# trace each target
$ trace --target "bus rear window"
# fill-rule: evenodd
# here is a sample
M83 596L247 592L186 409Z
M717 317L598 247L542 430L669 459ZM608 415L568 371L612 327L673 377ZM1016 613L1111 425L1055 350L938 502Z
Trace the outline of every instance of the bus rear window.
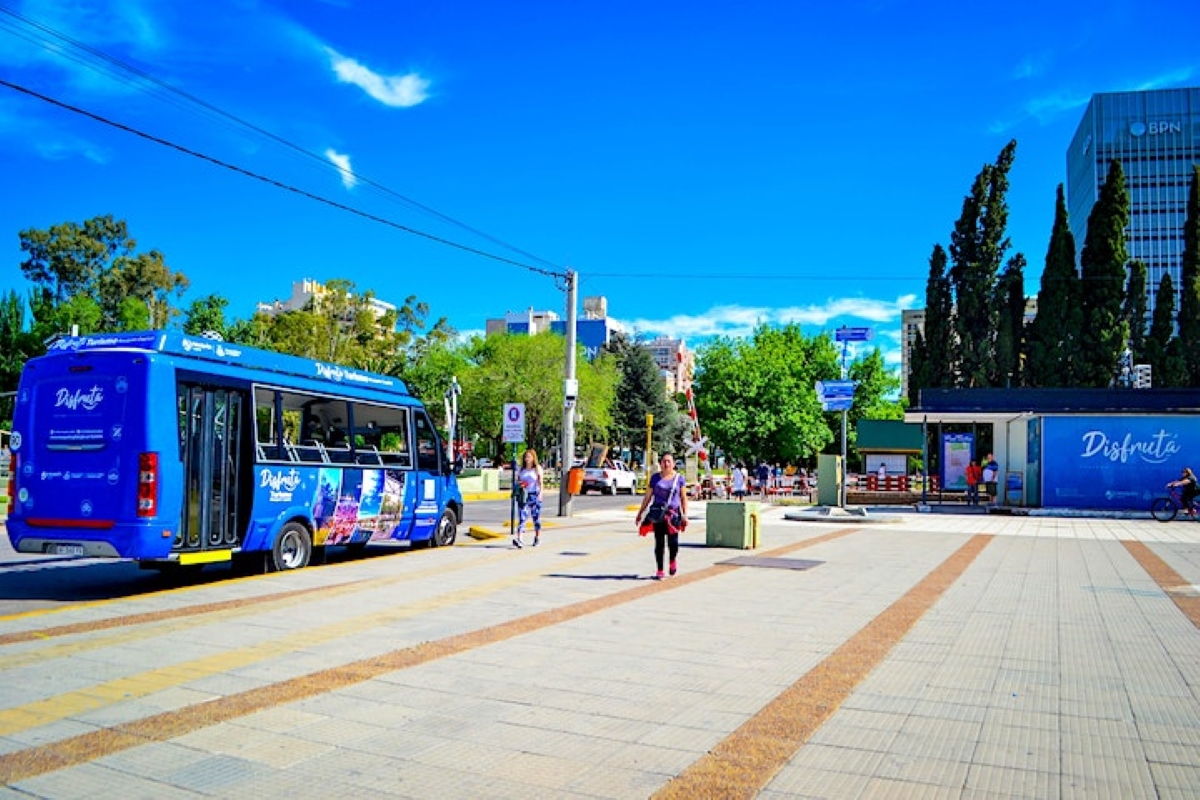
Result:
M69 373L40 385L37 390L37 408L42 434L39 438L44 449L48 451L96 451L105 449L110 436L118 436L122 426L127 396L128 382L124 376L105 374L97 372Z

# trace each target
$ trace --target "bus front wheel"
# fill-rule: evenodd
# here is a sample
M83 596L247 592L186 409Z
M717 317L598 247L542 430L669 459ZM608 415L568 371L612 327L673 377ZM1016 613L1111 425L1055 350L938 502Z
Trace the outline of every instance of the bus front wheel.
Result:
M432 545L436 547L453 545L455 543L457 534L457 523L455 514L451 509L447 508L443 513L434 532L432 539Z
M274 571L285 571L303 568L308 564L312 553L312 542L310 534L305 526L297 522L290 522L284 525L277 536L271 552L271 565Z

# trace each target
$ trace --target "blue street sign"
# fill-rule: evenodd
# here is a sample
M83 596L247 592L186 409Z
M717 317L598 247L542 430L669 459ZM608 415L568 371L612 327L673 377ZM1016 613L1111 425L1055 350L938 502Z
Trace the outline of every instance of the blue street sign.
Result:
M853 402L853 397L837 398L822 400L821 404L823 411L847 411L851 409Z
M856 385L855 381L847 380L825 380L827 381L816 381L816 392L819 399L824 400L828 399L830 400L842 398L853 398Z
M873 337L873 332L872 328L866 327L851 327L843 326L835 331L835 340L841 342L849 342L868 341Z

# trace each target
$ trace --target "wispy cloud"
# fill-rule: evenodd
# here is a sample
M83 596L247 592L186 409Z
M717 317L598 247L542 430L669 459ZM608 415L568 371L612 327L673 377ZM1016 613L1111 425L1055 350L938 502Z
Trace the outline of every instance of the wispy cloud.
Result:
M1011 73L1011 78L1015 80L1027 80L1040 76L1045 70L1045 66L1046 58L1039 56L1026 56L1016 65Z
M340 172L343 184L346 189L351 189L358 183L357 178L352 169L349 155L339 153L331 148L324 150L324 154Z
M41 157L51 161L60 161L79 156L98 165L106 165L112 161L113 155L109 150L102 148L84 140L72 137L68 139L42 140L35 145L36 150Z
M325 51L329 57L331 66L339 81L359 87L375 100L392 107L411 107L424 102L428 97L429 81L415 72L402 75L383 75L375 72L353 59L342 55L331 48L326 47Z
M1196 67L1186 66L1181 68L1149 78L1141 82L1123 87L1119 91L1147 91L1175 87L1189 82L1196 73Z
M663 319L641 319L619 320L626 330L652 335L664 335L687 340L705 339L717 336L741 337L750 335L760 324L783 325L793 323L822 329L834 320L852 325L857 319L879 324L894 323L898 326L902 310L915 307L918 301L915 295L907 294L890 301L856 297L846 298L832 298L821 304L785 307L752 307L733 305L716 306L701 314L691 315L677 315Z
M1032 119L1041 125L1049 124L1063 114L1075 111L1084 107L1091 98L1091 94L1078 94L1065 91L1030 98L1011 119L995 121L988 126L988 132L992 134L1004 134Z

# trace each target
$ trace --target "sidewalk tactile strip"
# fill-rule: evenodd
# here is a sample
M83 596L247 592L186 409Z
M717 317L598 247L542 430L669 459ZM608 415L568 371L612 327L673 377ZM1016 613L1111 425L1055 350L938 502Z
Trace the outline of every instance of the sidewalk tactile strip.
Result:
M320 695L393 672L463 653L638 599L726 573L737 567L716 565L666 581L654 582L522 617L458 635L424 643L215 699L195 706L190 706L50 743L0 755L0 783L7 784L60 769L83 764L136 746L173 739L201 728L226 722L269 708ZM774 557L854 534L857 529L845 528L768 551Z
M861 681L867 677L900 640L965 571L994 537L977 534L899 599L826 658L653 796L657 798L751 797L761 790L838 708Z

